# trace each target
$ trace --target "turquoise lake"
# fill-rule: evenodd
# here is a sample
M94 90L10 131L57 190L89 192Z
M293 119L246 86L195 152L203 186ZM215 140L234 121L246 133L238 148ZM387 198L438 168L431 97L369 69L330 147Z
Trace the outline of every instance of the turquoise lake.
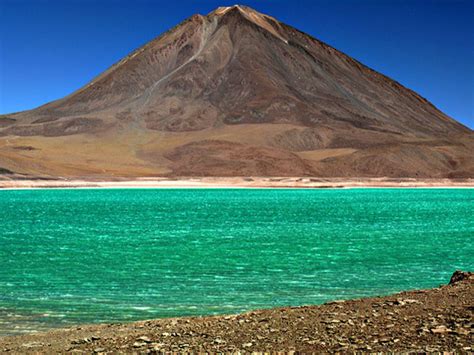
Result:
M455 269L474 270L474 189L121 189L54 189L50 190L0 190L0 336L83 323L119 322L162 317L238 313L246 310L291 305L319 304L331 300L388 294L403 290L434 287L447 282Z

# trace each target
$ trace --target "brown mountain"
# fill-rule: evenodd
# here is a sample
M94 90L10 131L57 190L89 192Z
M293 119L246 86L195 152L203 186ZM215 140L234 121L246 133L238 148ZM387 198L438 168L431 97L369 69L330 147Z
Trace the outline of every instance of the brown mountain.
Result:
M405 177L474 177L474 136L472 131L441 112L421 96L331 47L275 19L244 6L220 7L206 16L195 15L132 53L80 89L68 96L30 111L0 116L0 172L44 176L93 177L134 176L310 176L333 177L378 176Z

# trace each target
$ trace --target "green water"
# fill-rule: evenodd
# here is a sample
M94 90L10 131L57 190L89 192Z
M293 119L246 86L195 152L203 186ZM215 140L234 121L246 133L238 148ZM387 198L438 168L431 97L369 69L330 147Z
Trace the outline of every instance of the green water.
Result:
M333 190L260 189L250 190L228 189L116 189L98 190L34 190L0 191L0 335L12 334L80 323L124 321L162 317L230 313L253 309L289 305L317 304L332 300L393 293L401 290L432 287L447 282L454 269L474 270L474 189L367 189Z

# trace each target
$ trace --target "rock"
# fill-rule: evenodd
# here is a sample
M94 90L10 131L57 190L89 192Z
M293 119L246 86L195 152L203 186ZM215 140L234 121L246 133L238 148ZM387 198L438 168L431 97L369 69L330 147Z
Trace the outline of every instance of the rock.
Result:
M254 344L251 342L246 343L242 344L243 349L244 348L248 348L252 346Z
M93 341L96 341L102 339L98 336L91 336L91 338L89 338Z
M21 345L22 347L29 348L40 347L44 345L44 343L38 342L27 342L29 343L25 343Z
M462 328L458 328L452 332L459 335L468 335L470 333L468 329Z
M415 299L403 299L403 302L411 304L421 304L421 302Z
M152 342L151 339L145 336L139 336L141 337L137 338L137 341L145 342L146 343L150 343Z
M442 334L446 333L451 332L451 329L450 329L443 325L439 326L435 328L432 328L431 331L434 334Z
M472 272L464 272L460 270L456 270L451 277L449 284L450 285L466 280L474 276L474 273Z
M156 351L159 350L160 350L166 345L163 343L153 343L149 345L152 347L151 348Z
M101 353L106 351L106 349L104 348L98 348L94 349L94 352L97 353Z
M339 304L347 302L344 300L335 300L327 303L325 304L332 305Z
M142 342L134 342L133 345L134 348L138 348L142 347L146 345L146 343Z

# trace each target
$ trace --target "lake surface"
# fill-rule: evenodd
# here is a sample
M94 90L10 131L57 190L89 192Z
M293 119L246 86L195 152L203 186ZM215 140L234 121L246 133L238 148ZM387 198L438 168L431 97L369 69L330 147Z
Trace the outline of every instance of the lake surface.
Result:
M319 304L331 300L388 294L402 290L433 287L447 282L455 269L474 270L474 189L348 189L336 190L274 189L100 189L67 190L20 190L0 191L0 336L81 323L127 321L162 317L234 313L246 310L289 305Z

